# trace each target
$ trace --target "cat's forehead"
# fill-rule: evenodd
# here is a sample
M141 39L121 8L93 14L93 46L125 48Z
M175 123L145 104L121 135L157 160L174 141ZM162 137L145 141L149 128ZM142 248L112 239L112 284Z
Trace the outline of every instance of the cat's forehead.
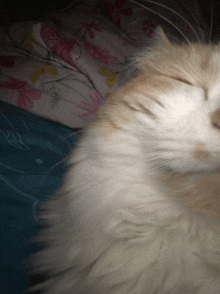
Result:
M147 50L136 57L136 62L137 66L142 72L155 73L181 80L198 87L209 89L218 82L220 83L220 46L216 45L197 44L181 45L175 45L171 44L168 46L158 47Z

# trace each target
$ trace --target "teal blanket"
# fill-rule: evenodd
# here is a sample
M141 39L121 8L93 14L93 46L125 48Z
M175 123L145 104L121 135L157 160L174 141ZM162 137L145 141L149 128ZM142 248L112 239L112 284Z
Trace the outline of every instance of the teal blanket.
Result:
M37 224L35 218L40 203L45 200L60 185L62 176L65 171L65 158L73 147L78 137L78 132L61 125L46 121L40 118L4 102L0 101L0 192L1 200L0 204L1 212L1 284L0 293L5 294L20 293L28 286L29 282L27 271L21 263L33 250L29 242L30 237L35 233Z

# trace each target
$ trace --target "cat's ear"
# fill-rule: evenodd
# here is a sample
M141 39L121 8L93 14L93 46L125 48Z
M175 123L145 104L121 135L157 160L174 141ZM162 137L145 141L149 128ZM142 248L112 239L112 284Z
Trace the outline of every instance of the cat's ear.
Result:
M163 29L159 26L158 26L155 31L154 38L155 41L157 45L158 44L165 46L170 46L171 44L171 43L165 33Z

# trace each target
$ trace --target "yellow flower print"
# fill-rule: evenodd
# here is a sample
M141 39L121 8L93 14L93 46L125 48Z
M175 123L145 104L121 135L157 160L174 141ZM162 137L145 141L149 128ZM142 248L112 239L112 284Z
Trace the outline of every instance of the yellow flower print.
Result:
M106 98L107 98L112 94L110 92L106 92L105 97Z
M56 67L54 67L49 64L45 64L45 66L44 67L38 66L40 65L34 66L35 71L31 75L31 79L32 83L34 83L39 79L41 75L47 73L47 74L56 76L58 75L58 71Z
M121 38L118 38L123 41L123 45L126 46L132 45L131 44L131 43Z
M106 67L102 67L102 68L98 70L99 74L103 76L106 76L107 78L105 82L106 85L110 88L112 88L115 82L116 78L116 73L112 71L111 71Z
M35 40L33 36L32 37L33 32L34 32L32 27L30 28L29 28L26 39L24 40L23 45L25 45L28 49L32 49L33 47L32 43L30 43L35 41Z

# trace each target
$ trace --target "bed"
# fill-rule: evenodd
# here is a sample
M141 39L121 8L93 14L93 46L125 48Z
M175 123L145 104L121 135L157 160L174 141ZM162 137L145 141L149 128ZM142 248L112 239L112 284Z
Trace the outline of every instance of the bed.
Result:
M28 270L22 263L30 253L36 250L30 242L30 238L37 231L36 215L41 202L46 200L61 183L62 176L65 171L65 160L69 153L76 143L85 127L95 120L97 109L124 83L130 78L128 68L129 58L143 47L150 46L158 24L162 26L167 34L173 41L180 42L184 41L184 34L191 41L206 38L206 31L207 23L197 2L188 1L191 6L171 0L158 1L160 5L156 7L156 11L163 15L179 29L176 29L162 18L134 3L123 0L92 1L88 4L74 1L64 8L50 11L40 18L33 13L33 21L31 18L1 25L0 30L0 171L1 211L1 235L2 239L1 256L1 294L21 293L33 282L28 275ZM182 15L187 21L163 7L164 3ZM194 17L189 13L188 8L196 10ZM149 9L155 10L155 5L150 3Z

